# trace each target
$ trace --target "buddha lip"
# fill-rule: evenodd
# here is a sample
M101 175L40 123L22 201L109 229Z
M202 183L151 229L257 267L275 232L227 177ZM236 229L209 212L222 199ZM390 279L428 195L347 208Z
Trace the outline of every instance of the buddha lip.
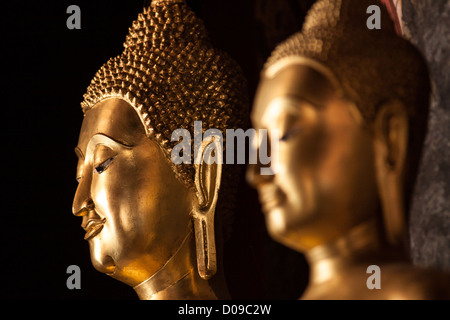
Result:
M266 213L270 212L273 209L277 207L282 204L284 200L279 191L275 188L269 187L265 187L267 188L262 188L262 190L260 190L259 196L262 206L263 212Z
M282 201L278 199L272 199L270 200L265 200L264 199L262 208L265 213L268 213L275 208L281 205L282 203Z
M86 231L86 233L84 237L85 240L88 240L96 236L103 228L105 221L105 219L90 219L84 228Z

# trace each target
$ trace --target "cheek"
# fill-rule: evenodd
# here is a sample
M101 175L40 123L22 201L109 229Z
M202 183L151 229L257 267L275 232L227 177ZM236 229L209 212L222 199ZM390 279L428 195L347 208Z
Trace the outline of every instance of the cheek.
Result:
M313 207L316 200L318 172L320 172L322 159L326 156L326 150L320 130L315 128L302 134L283 146L280 146L280 168L279 185L284 191L288 195L291 205L300 210L305 211L309 211Z
M139 188L138 171L133 160L125 154L121 154L115 158L113 163L101 174L94 173L92 184L92 196L98 213L105 217L107 221L106 225L111 231L123 233L133 231L137 223L137 218L136 213L139 212Z
M372 191L371 185L373 185L373 162L370 136L361 129L355 126L339 127L330 134L324 155L320 162L320 170L317 170L317 180L319 183L320 194L323 199L324 210L343 214L348 211L353 211L360 202L364 203L368 199L369 195Z
M176 178L172 168L159 149L154 150L150 148L137 148L134 160L139 171L134 174L135 183L133 187L130 186L130 190L133 190L129 197L134 199L138 205L136 209L139 213L139 223L147 228L154 230L177 230L173 232L182 234L189 222L190 204L188 191ZM170 232L157 232L151 232L156 237L160 238L163 237L170 238Z

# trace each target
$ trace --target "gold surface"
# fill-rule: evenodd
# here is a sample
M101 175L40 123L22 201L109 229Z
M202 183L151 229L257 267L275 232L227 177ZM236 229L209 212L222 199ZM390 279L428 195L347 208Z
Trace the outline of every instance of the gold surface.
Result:
M89 243L92 263L97 270L136 288L137 293L143 298L173 299L196 298L210 299L216 297L206 281L201 279L197 271L195 251L193 244L191 212L199 205L193 189L187 188L175 176L159 145L147 137L143 126L137 114L129 104L120 99L109 99L101 102L87 112L84 119L77 149L79 159L77 171L78 186L74 200L73 209L75 215L82 217L82 226L86 231L86 239ZM164 291L167 287L172 287L169 292Z
M273 164L275 175L260 175L260 165L248 166L247 179L258 191L269 232L274 239L306 255L311 271L310 281L302 299L429 299L450 297L450 277L437 271L420 269L412 266L408 257L406 217L407 205L423 140L427 118L429 87L425 64L415 48L396 36L391 22L384 20L380 33L370 33L363 23L364 11L371 1L321 0L314 5L309 13L302 31L279 45L269 59L262 73L252 112L252 123L256 129L267 129L269 134L278 130L279 140L279 154ZM372 265L380 266L381 273L381 289L369 289L366 284L368 277L367 268Z
M163 1L154 1L134 21L124 44L125 49L121 55L111 59L97 72L85 94L82 109L85 114L76 151L79 159L77 170L78 187L73 204L73 214L82 217L82 226L86 231L85 239L89 242L91 259L95 268L133 287L141 299L207 299L230 298L223 276L222 246L229 232L234 200L237 168L208 162L175 165L171 160L171 150L178 142L171 139L172 132L177 129L187 129L194 141L194 121L202 121L202 132L214 127L224 133L225 129L245 127L248 114L248 103L245 80L239 67L227 54L213 47L208 38L203 24L182 0ZM206 141L200 148L198 155L205 160L205 150L215 141Z

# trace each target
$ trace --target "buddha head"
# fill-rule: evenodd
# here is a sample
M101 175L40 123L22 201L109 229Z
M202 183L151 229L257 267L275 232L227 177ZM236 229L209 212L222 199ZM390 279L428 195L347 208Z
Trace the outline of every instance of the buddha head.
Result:
M248 111L246 85L240 68L227 54L213 47L208 38L204 25L182 0L166 1L154 1L138 15L127 35L122 54L109 60L96 74L88 88L82 103L84 118L76 151L79 160L77 170L78 185L73 204L73 214L82 217L82 226L86 231L85 239L89 242L91 261L96 269L135 288L141 298L156 298L155 294L187 278L192 277L181 286L183 292L158 296L165 298L210 298L209 289L191 288L193 283L213 279L221 264L220 248L229 231L233 208L234 184L237 180L235 167L213 162L195 162L193 153L187 158L193 160L181 164L173 160L172 150L179 141L171 135L178 128L191 133L190 139L212 127L224 133L226 128L239 128L245 126ZM194 132L194 121L202 121L201 132ZM203 144L197 154L204 154L208 144Z
M375 2L370 0L319 0L313 6L307 16L302 30L277 46L264 66L251 117L254 127L278 133L278 156L273 158L274 175L261 175L257 166L250 166L247 172L248 181L258 189L269 233L277 240L290 247L303 252L343 237L356 227L369 221L377 221L386 243L394 247L405 246L406 227L406 213L416 174L426 129L430 88L426 65L420 54L410 43L398 36L385 8L379 2L381 29L369 29L366 23L370 15L366 10Z

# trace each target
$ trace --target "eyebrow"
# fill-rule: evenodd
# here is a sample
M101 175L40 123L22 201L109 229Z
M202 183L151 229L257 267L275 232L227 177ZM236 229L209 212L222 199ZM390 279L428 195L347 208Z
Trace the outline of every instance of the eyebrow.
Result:
M114 138L106 134L102 133L96 133L91 137L91 141L94 136L101 136L105 137L110 140L111 140L116 143L126 148L130 148L134 147L134 145L129 143L126 143L125 141Z
M268 105L266 110L263 116L263 121L267 119L267 120L271 120L275 117L279 115L282 110L285 110L289 112L295 114L300 112L297 108L297 105L306 103L304 99L299 99L295 97L291 96L283 96L281 97L277 97L271 100Z
M87 145L86 147L87 149L90 143L91 143L92 139L98 136L102 136L125 148L133 148L134 146L133 144L129 144L114 138L106 134L102 133L97 133L92 136ZM85 158L85 156L81 149L77 146L74 150L78 158L84 160Z
M290 101L298 105L308 104L317 109L323 108L323 106L325 105L314 102L311 100L305 97L305 95L295 94L290 94L285 97Z

